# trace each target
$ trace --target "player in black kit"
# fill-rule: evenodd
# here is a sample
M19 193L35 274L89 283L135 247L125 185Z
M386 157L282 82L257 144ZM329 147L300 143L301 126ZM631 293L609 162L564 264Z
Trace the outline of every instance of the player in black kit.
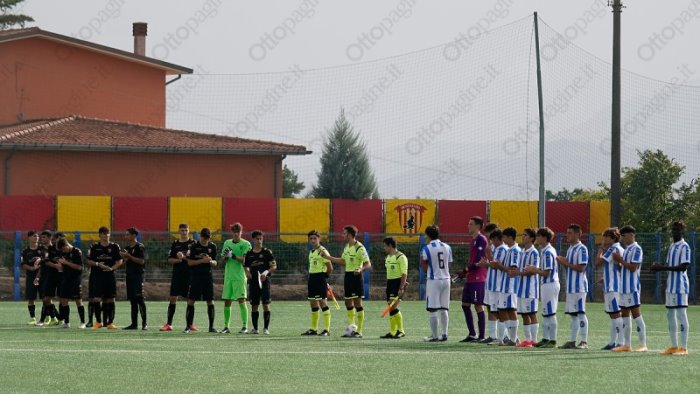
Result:
M38 284L37 273L39 272L41 260L44 253L39 244L39 234L34 230L27 232L28 246L21 252L21 268L25 270L26 279L25 284L25 298L28 303L28 309L30 317L28 324L33 325L37 324L35 313L35 303L38 293L38 287L35 283L35 280Z
M254 244L254 248L246 253L244 261L245 268L250 271L249 290L249 297L252 308L252 319L253 329L252 334L258 334L259 305L262 300L263 306L264 334L269 336L269 326L271 313L269 308L271 300L270 289L270 276L277 268L275 259L272 252L268 249L263 247L263 240L264 236L262 231L256 230L250 234Z
M160 331L172 331L172 325L178 296L186 299L189 291L191 270L188 264L186 255L191 245L195 242L189 238L189 228L187 224L180 224L178 229L179 239L172 243L167 261L173 265L170 289L170 295L167 316L167 322L160 329Z
M60 238L55 246L59 251L59 257L56 262L61 266L62 275L61 284L59 288L60 310L60 316L64 322L62 328L70 328L70 311L69 300L74 300L78 309L79 316L81 323L79 327L82 329L86 327L85 322L85 312L82 303L82 274L83 266L81 250L73 246L64 238Z
M93 329L98 329L104 326L110 329L116 329L117 327L113 321L115 314L116 280L114 271L118 269L123 265L123 261L119 253L120 251L119 245L110 241L110 230L103 226L98 229L100 241L91 245L88 254L88 263L91 267L90 284L90 297L93 304L93 309L97 322L93 325ZM102 313L102 321L100 321L100 309ZM98 303L101 299L102 304Z
M142 322L142 329L147 331L147 325L146 306L144 298L144 278L145 256L145 246L136 240L140 232L136 228L132 227L127 229L126 236L127 244L120 253L120 254L126 265L126 282L127 298L131 304L131 324L123 329L128 330L134 330L138 328L137 322L139 311L140 311Z
M213 327L215 312L213 301L213 282L212 267L216 266L217 247L214 243L210 242L211 232L209 228L203 228L200 232L200 239L191 246L187 255L188 263L191 268L191 280L188 296L186 316L186 327L183 333L189 333L196 330L193 324L194 321L195 309L194 305L196 300L203 300L207 302L207 310L209 321L209 333L215 333L219 332Z

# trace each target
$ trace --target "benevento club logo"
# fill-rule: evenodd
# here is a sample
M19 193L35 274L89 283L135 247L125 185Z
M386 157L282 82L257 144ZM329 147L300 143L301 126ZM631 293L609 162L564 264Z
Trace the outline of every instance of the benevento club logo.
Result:
M423 215L427 208L421 205L412 203L408 203L397 206L395 209L397 211L399 223L403 230L403 234L417 234L422 226L423 220Z

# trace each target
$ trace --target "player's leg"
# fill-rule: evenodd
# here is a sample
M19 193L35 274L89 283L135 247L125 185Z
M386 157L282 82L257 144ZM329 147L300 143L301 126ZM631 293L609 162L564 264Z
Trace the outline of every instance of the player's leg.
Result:
M475 293L472 288L470 283L465 282L463 289L462 296L462 308L465 319L466 325L468 329L468 335L460 342L473 342L478 340L475 329L474 325L473 316L471 312L471 306L474 301L476 297Z
M35 275L27 274L25 282L25 297L27 301L27 307L30 318L28 325L36 325L37 322L35 314L35 302L37 298L37 288L34 284Z
M74 299L75 304L78 311L79 318L81 323L80 322L79 328L83 329L86 328L85 319L85 308L82 299L82 295L79 295L78 297Z
M238 332L244 334L248 333L248 309L246 301L246 298L240 298L237 300L239 307L239 311L240 317L242 324L242 329Z
M218 333L214 326L215 316L215 308L213 300L214 299L213 278L212 274L210 273L202 278L203 282L203 286L202 297L207 304L207 313L209 326L208 333Z
M570 334L569 341L563 344L560 348L567 349L576 349L576 342L580 329L579 319L578 314L578 304L577 293L566 293L566 300L565 313L570 316L571 320L570 327Z
M450 290L450 286L451 282L448 280L441 280L439 284L440 288L440 308L439 313L440 321L440 325L442 329L440 340L443 341L447 341L448 337L449 317Z
M640 305L637 298L637 306L631 308L630 312L635 322L638 335L639 343L639 347L634 350L636 351L647 351L646 338L646 327L645 322L642 316L641 311ZM634 294L638 297L638 293ZM631 326L630 329L631 332Z
M437 281L428 279L426 282L426 309L429 313L429 324L431 335L423 339L428 342L438 341L438 331L439 317L438 313L439 303L439 293L436 282Z
M251 321L253 329L250 333L257 334L258 332L259 308L261 297L261 291L258 289L257 284L253 286L253 280L249 284L249 298L251 305Z
M579 331L581 340L577 347L581 349L588 349L588 344L587 344L589 329L588 321L586 313L586 293L578 293L578 308L579 312L578 316L579 324Z
M269 335L269 328L271 316L271 312L270 307L271 301L270 278L263 283L262 295L261 299L263 306L263 320L264 326L263 335Z
M134 279L131 275L127 275L126 280L127 299L129 300L130 304L130 312L131 324L123 328L125 330L136 330L138 327L137 323L138 315L138 306L136 298L136 288Z
M327 336L330 334L331 320L331 313L326 299L322 298L319 302L319 306L320 306L324 324L324 329L319 335L323 336Z
M485 289L485 282L479 282L472 285L475 297L474 302L475 311L477 315L478 333L478 340L483 341L485 337L486 321L486 316L484 307Z
M224 301L224 329L221 331L225 333L231 332L230 331L231 307L234 297L233 281L229 278L225 278L222 290L222 298Z
M674 354L681 355L688 355L688 345L689 327L689 323L687 313L687 306L684 306L677 308L678 323L680 333L680 337L679 350Z
M357 296L352 300L354 308L356 312L357 322L357 329L354 335L356 337L362 337L365 315L363 302L362 298L364 293L362 276L357 274L355 281L355 288Z
M307 298L309 301L311 311L310 318L310 328L301 335L318 335L318 328L320 317L320 300L325 296L326 288L321 288L322 282L325 283L325 280L322 280L321 275L317 274L311 274L308 279L307 286Z
M189 333L197 330L194 330L195 304L195 300L188 297L186 311L186 323L184 333Z
M676 295L671 293L665 292L666 300L667 315L668 325L668 330L671 343L671 347L668 348L660 354L669 355L674 353L678 351L678 321L677 310L678 304Z
M66 298L59 298L59 308L60 308L59 312L62 317L64 324L63 322L62 328L69 328L70 326L70 307L68 303L68 299Z
M137 288L138 292L136 296L142 323L142 330L147 330L147 310L145 301L144 290L144 280L143 276L139 276L137 283Z
M346 272L344 276L344 301L346 309L347 321L347 326L355 324L356 316L355 306L354 301L354 296L352 286L353 278L354 274L351 272ZM350 335L344 334L343 337L346 337Z

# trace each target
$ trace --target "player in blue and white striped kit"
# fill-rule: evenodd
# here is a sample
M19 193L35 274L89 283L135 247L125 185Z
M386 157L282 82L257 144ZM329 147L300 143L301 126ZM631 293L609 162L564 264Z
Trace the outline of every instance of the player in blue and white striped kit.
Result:
M557 253L556 249L550 243L554 235L553 231L547 227L537 229L535 243L540 249L540 268L530 266L526 270L539 274L541 279L540 298L542 306L543 328L543 339L536 344L535 347L542 348L552 348L556 347L557 333L558 324L556 315L557 311L560 289L558 265L556 261Z
M641 291L640 272L643 259L643 251L640 245L635 241L636 233L636 229L630 225L625 225L620 230L622 242L625 247L623 255L613 254L614 261L620 265L621 278L620 301L620 305L622 309L623 329L623 344L613 349L613 352L622 352L631 351L631 324L630 313L635 322L637 329L640 345L633 350L643 352L647 351L646 340L646 326L640 310L641 298Z
M427 243L421 250L421 264L427 275L426 286L426 308L430 315L429 322L430 320L431 336L423 338L427 342L447 341L448 337L449 310L451 278L449 268L453 262L452 251L449 245L439 240L439 228L435 225L431 225L426 228L425 233L427 237ZM442 329L442 335L438 338L438 321Z
M503 267L509 248L503 241L503 232L499 229L494 229L489 236L490 241L493 248L492 253L492 260L488 262L490 275L487 278L487 294L490 294L489 298L489 310L491 315L489 317L489 324L491 324L491 316L495 314L496 320L496 328L495 333L490 325L489 332L489 338L483 343L490 344L494 344L501 343L505 335L505 322L499 319L499 301L502 277L505 273L498 267ZM492 289L489 293L488 288Z
M508 333L508 339L501 342L502 346L515 346L517 342L517 335L518 321L516 312L517 308L516 279L509 276L509 272L517 269L521 249L515 241L517 232L515 228L509 227L503 230L503 240L509 249L502 264L494 262L495 267L502 271L501 278L498 307L499 315L499 320L502 321ZM503 337L499 335L499 339Z
M687 270L690 264L690 247L684 239L685 225L682 221L674 221L671 226L672 235L674 243L669 248L667 254L666 265L655 263L651 266L652 271L668 271L666 293L666 304L671 346L660 354L666 355L687 355L688 333L688 320L687 313L689 289L690 285ZM679 328L681 338L679 347L678 338Z
M567 269L567 283L566 306L565 312L571 316L571 332L570 341L559 347L565 349L588 349L587 338L588 340L588 320L586 314L586 297L588 290L588 284L586 270L589 258L589 254L586 246L581 243L580 239L582 230L579 224L572 224L567 227L566 238L570 246L565 257L559 255L556 260ZM581 340L578 346L574 343L579 333Z
M536 231L531 228L526 228L522 234L523 248L519 261L519 270L515 273L518 277L517 291L518 301L518 312L522 317L523 321L524 339L518 346L529 348L534 347L534 342L537 337L537 333L539 326L537 319L538 304L539 298L539 274L526 269L531 266L539 268L539 251L535 248L534 243L536 236Z
M609 314L611 321L609 343L601 349L604 350L611 350L622 344L623 340L623 323L619 298L620 284L620 271L617 263L613 262L613 254L621 255L625 252L619 242L620 236L619 230L615 227L611 227L606 229L603 233L603 242L598 251L596 262L596 266L603 266L603 278L604 304L605 312Z

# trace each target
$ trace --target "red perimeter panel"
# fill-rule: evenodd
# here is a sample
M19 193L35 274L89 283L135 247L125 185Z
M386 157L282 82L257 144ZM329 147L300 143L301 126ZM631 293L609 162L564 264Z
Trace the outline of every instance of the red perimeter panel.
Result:
M372 234L383 233L383 217L382 200L361 200L339 199L332 199L332 232L342 234L344 226L353 225L357 227L360 233L368 232ZM362 236L358 240L363 241Z
M274 198L224 198L223 205L224 214L223 217L224 222L222 228L224 232L230 232L230 225L236 222L240 222L243 226L243 235L245 239L249 239L250 232L254 230L260 230L266 233L278 233L277 216L277 200Z
M168 231L168 197L113 197L113 216L114 230L119 231L123 231L130 227L135 227L142 231Z
M589 233L589 203L584 201L582 202L576 201L572 202L552 201L547 201L545 206L546 210L545 221L546 225L556 233L565 233L568 226L573 223L579 224L582 228L583 233Z
M55 229L55 197L35 196L2 196L0 199L0 230L6 231L17 230L35 230L40 231L44 229Z
M467 201L445 200L438 200L438 225L442 234L464 234L468 233L468 226L469 218L473 216L479 216L483 218L486 225L487 222L487 201ZM442 236L441 239L448 241L464 241L465 237L456 237Z

